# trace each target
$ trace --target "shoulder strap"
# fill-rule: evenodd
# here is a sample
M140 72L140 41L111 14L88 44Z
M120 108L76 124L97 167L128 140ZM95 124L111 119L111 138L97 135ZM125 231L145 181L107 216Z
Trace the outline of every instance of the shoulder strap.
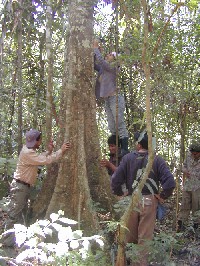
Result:
M139 154L137 158L136 159L136 160L140 160L142 161L138 163L138 165L136 175L134 178L135 179L138 181L139 181L142 175L143 171L143 170L146 166L148 161L148 154L146 153L144 154Z

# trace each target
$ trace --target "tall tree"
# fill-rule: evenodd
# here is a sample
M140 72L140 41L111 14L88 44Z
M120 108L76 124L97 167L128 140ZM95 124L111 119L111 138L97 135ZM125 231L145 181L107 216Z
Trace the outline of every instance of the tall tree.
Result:
M76 1L74 0L69 2L69 38L67 44L67 56L68 60L64 70L65 75L63 85L61 107L59 118L60 130L58 140L59 144L63 139L72 143L71 153L63 159L59 165L58 176L56 180L56 184L47 211L47 215L60 209L64 210L67 216L77 220L85 225L85 230L91 233L97 226L97 218L93 208L93 201L103 203L105 208L110 209L112 197L110 191L109 179L105 171L99 167L100 151L97 126L96 121L96 111L94 90L93 67L93 11L94 1L90 0L84 1ZM34 208L34 211L38 210L37 206L41 204L41 200Z

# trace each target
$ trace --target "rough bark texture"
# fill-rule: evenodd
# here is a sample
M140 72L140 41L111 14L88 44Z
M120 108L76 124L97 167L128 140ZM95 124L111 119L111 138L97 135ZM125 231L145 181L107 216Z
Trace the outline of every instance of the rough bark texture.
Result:
M71 149L60 162L54 191L49 205L47 211L46 216L61 209L65 211L65 216L79 221L81 228L84 228L84 232L91 233L96 229L97 224L96 213L93 208L93 201L103 203L104 207L110 210L112 196L110 190L109 178L105 171L99 167L100 153L96 120L96 111L93 79L94 75L93 70L93 9L94 1L89 0L85 1L70 1L69 8L69 37L66 48L68 63L64 71L65 77L64 76L61 106L59 117L60 129L58 140L59 146L63 141L69 141L73 144ZM48 188L48 194L51 189Z

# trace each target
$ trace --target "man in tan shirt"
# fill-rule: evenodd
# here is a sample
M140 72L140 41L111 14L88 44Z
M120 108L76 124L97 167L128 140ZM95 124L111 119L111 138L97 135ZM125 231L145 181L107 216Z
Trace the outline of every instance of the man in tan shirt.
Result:
M37 177L38 166L43 165L48 165L59 160L64 154L72 145L69 143L64 143L58 151L54 152L53 151L54 146L52 140L50 143L47 152L41 154L37 154L36 151L40 146L42 142L42 133L34 129L32 129L26 133L26 145L24 145L20 153L17 164L16 170L14 174L14 178L11 184L10 193L11 199L8 214L8 218L5 225L6 226L6 230L12 228L15 223L19 223L23 224L25 223L23 214L27 211L27 205L30 194L31 187L35 184Z

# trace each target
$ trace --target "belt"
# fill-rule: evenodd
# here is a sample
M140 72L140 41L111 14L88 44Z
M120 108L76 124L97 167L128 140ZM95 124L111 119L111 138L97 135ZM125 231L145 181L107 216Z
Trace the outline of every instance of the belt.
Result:
M15 179L16 182L27 186L30 187L31 185L25 182L18 179Z

